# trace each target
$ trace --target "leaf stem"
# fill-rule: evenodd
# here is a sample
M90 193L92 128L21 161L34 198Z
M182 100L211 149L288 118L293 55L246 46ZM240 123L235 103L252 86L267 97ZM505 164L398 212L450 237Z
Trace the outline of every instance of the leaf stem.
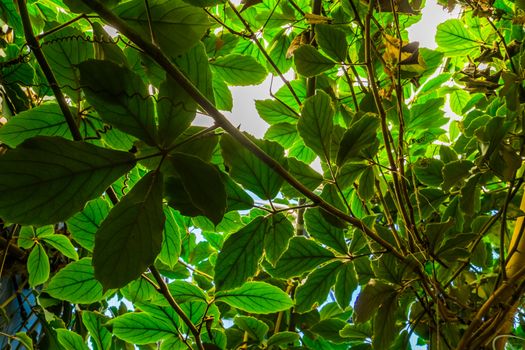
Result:
M156 268L153 265L149 267L150 271L158 284L158 291L163 295L170 305L181 318L188 327L190 331L193 335L198 349L203 350L205 349L200 338L200 333L189 317L188 317L172 296L167 286L162 277Z

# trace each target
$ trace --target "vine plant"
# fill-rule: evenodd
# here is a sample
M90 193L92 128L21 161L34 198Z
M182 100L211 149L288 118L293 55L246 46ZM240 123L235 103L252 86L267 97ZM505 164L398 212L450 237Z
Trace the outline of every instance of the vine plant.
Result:
M227 0L5 0L0 3L1 35L0 81L1 87L0 167L1 269L4 282L13 274L25 280L21 288L32 292L38 328L3 331L4 344L32 349L179 349L410 349L415 343L435 349L491 349L518 348L524 334L521 302L525 288L525 255L522 151L525 53L523 46L524 5L522 1L448 1L445 6L461 8L461 16L438 25L435 51L408 40L407 28L422 19L420 0L335 0L248 0L238 6ZM269 75L283 84L269 99L254 101L259 117L270 125L261 140L241 131L221 112L233 109L230 86L260 85ZM211 118L210 128L192 125L197 113ZM2 302L3 311L16 300L19 290Z

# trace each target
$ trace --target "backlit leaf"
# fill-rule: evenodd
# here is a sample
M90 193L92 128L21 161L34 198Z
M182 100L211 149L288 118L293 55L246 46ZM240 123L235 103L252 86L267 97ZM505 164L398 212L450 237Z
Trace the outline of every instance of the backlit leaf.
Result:
M266 70L254 57L245 55L231 54L230 55L222 56L211 62L214 73L220 77L229 85L239 86L254 85L260 84L265 78L267 74Z
M101 300L103 295L102 286L95 278L91 258L84 258L80 260L69 264L60 270L56 275L52 277L48 285L44 290L53 297L61 300L65 300L72 303L89 304Z
M218 289L231 289L242 285L248 278L253 276L257 270L259 262L263 254L264 240L266 222L263 217L257 217L245 227L229 236L225 242L218 256L215 268L215 273L214 280Z
M312 77L332 68L335 66L335 62L328 58L322 55L317 49L310 45L303 45L294 51L294 60L298 73L307 77Z
M177 331L171 326L145 312L132 312L120 316L111 320L110 323L112 326L112 331L114 335L121 339L138 345L152 343L163 339L171 335L177 335Z
M27 268L29 275L29 286L34 287L47 281L49 277L50 270L50 266L48 257L44 249L41 244L37 244L31 251L28 258L27 264Z
M280 289L267 283L261 282L247 282L240 287L232 290L218 292L215 297L215 301L221 301L241 310L251 313L258 314L265 314L272 313L288 309L293 306L293 302L287 294Z

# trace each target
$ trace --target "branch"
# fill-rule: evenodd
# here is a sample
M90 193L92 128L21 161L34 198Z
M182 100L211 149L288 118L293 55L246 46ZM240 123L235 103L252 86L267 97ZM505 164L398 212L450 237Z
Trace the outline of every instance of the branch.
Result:
M82 140L82 137L74 117L69 108L69 106L47 61L45 57L38 41L34 35L26 4L26 0L18 0L19 10L23 25L24 33L28 46L34 54L36 59L39 64L46 79L49 83L67 123L74 140L78 141Z
M201 341L200 336L200 332L193 323L184 312L175 300L171 294L167 286L162 277L158 271L154 266L150 266L149 268L152 274L159 285L158 290L165 298L187 326L195 338L196 344L199 349L204 350L204 347Z

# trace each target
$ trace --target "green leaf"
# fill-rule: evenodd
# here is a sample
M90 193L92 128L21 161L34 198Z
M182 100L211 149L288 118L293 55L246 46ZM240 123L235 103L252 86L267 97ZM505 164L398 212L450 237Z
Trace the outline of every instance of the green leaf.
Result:
M318 266L331 260L334 258L334 254L328 250L324 248L314 241L301 237L293 237L290 241L288 249L284 253L278 261L272 274L282 278L288 278L300 275L305 272L310 271Z
M161 251L158 257L161 262L162 262L171 268L174 268L178 261L181 251L181 233L176 221L175 216L179 214L170 208L164 207L164 212L166 219L164 226L162 246Z
M225 187L227 195L227 211L242 210L247 210L252 208L254 204L253 198L247 193L236 183L227 175L221 173Z
M114 12L129 25L140 33L145 38L151 38L150 25L156 42L167 55L174 57L185 52L198 43L206 32L209 26L208 15L201 9L188 4L181 0L154 0L148 2L149 9L146 8L143 3L133 1L124 3L115 8ZM151 17L151 21L147 20Z
M50 281L44 291L56 299L65 300L71 303L80 304L90 304L101 300L103 296L102 285L94 278L94 270L91 262L91 258L83 258L78 261L69 264L58 272Z
M365 287L361 291L356 301L354 308L354 322L359 323L365 322L372 318L385 298L387 298L389 294L395 292L395 288L391 285L376 279L371 279Z
M139 345L151 343L159 341L171 335L177 336L177 332L175 328L157 318L156 318L145 312L134 312L122 315L111 320L109 323L112 327L113 334L119 338L128 342Z
M101 223L109 212L109 204L105 199L99 198L92 201L88 202L82 211L76 214L67 221L67 226L72 238L84 248L91 252L93 250L95 238L95 234L99 228Z
M442 187L444 190L448 190L455 186L462 187L464 179L470 176L470 172L474 165L471 161L467 160L458 160L456 161L452 161L444 165L442 169L443 177L443 182Z
M106 323L107 318L99 313L87 311L83 311L81 315L82 315L82 322L86 328L89 332L90 336L93 340L99 350L109 350L111 346L112 336L110 332L102 325Z
M346 35L344 31L338 28L333 25L327 24L316 24L315 27L315 36L318 44L321 49L329 56L335 60L341 62L345 62L347 57L348 45L346 41Z
M332 137L333 125L334 109L331 103L331 99L329 95L322 91L318 91L315 95L307 99L304 103L302 113L298 123L297 128L306 145L316 152L319 155L323 157L325 161L329 161L330 157L330 149Z
M60 252L65 256L73 260L78 260L78 254L71 242L66 236L62 235L55 234L55 235L44 237L43 241L51 246Z
M25 226L21 228L18 238L18 246L25 249L30 249L36 242L45 237L54 235L54 228L51 224L46 226L38 227L33 227Z
M196 104L180 86L177 82L170 78L160 85L157 105L157 109L159 122L159 138L162 145L167 148L175 144L175 139L188 128L196 115Z
M230 168L229 172L233 179L240 183L243 187L252 192L262 199L272 199L276 196L284 181L281 176L253 154L242 146L229 135L224 133L221 138L220 144L225 162ZM276 143L265 140L261 141L255 139L255 143L274 159L281 164L285 163L284 151L282 147Z
M157 291L146 279L141 277L131 282L120 290L120 291L125 298L134 304L138 302L146 302L150 301L158 295Z
M347 340L339 335L340 331L346 326L346 322L342 320L335 318L331 318L327 319L321 321L313 326L310 330L315 333L328 340L335 343L342 343Z
M358 193L360 197L363 201L368 202L374 196L375 192L375 172L374 167L369 166L365 169L361 175L359 181L358 189Z
M423 103L413 105L410 111L406 128L416 134L414 135L420 135L422 131L425 132L429 129L441 127L448 122L448 119L444 117L444 113L442 110L444 103L444 98L435 98L426 101Z
M290 108L283 104L283 102L275 100L268 99L266 100L255 100L255 106L257 111L260 117L269 124L272 125L280 123L288 123L293 124L297 123L299 116L294 110Z
M227 84L221 79L217 76L213 76L213 87L214 97L216 104L217 109L225 111L232 111L233 107L233 99L232 94Z
M226 210L227 202L227 198L226 191L219 172L213 165L207 163L196 157L178 152L170 154L170 159L173 166L192 202L207 217L216 225L221 221Z
M194 300L207 302L208 301L206 296L200 288L195 285L185 281L174 281L168 284L168 288L170 292L173 296L177 302L182 303L186 303L185 302Z
M269 217L266 221L266 226L264 240L264 246L266 259L272 264L275 264L288 247L289 240L294 236L294 228L291 222L282 213L278 213Z
M292 332L285 331L283 332L275 333L268 339L267 344L268 347L285 345L286 344L292 344L298 341L299 339L299 334Z
M266 220L262 217L257 217L239 231L229 236L225 242L217 258L215 269L214 281L218 290L227 289L231 289L242 285L249 278L253 276L256 272L263 253L263 246L266 228Z
M359 120L352 124L344 134L340 144L340 147L337 154L337 165L340 166L344 165L347 161L354 160L361 160L363 150L372 145L376 139L376 132L380 124L379 118L371 114L366 114L359 119Z
M451 57L460 56L465 56L475 49L479 48L480 43L478 43L473 35L462 20L458 19L450 19L438 25L435 40L438 46L438 50L442 52L447 56Z
M28 350L32 350L34 349L33 345L33 341L31 337L25 332L16 332L15 335L20 343L21 344Z
M396 311L398 310L397 299L397 292L392 291L386 295L382 296L382 302L380 307L374 320L374 334L372 338L372 343L375 349L388 349L391 344L399 333L396 324Z
M84 350L89 350L88 346L85 343L82 337L78 334L72 331L65 329L56 329L57 336L59 343L67 349Z
M438 187L443 181L443 177L442 170L444 165L443 161L437 159L429 158L420 158L414 165L414 171L416 175L417 179L427 186L431 186Z
M29 275L29 286L34 287L47 281L49 277L50 269L49 259L44 249L41 244L36 244L29 255L27 262L27 268Z
M22 112L12 118L0 128L0 142L4 143L10 147L15 147L27 139L38 135L47 136L57 136L69 139L72 139L70 132L65 119L57 103L47 103Z
M342 309L346 309L350 303L354 292L358 286L358 282L356 272L354 268L354 264L350 262L351 263L346 263L339 269L339 273L337 277L334 289L336 300L338 304Z
M270 126L266 132L264 136L265 139L271 140L278 143L286 149L290 148L295 142L299 140L297 132L297 126L293 124L287 123L279 123Z
M231 306L250 313L261 314L266 314L286 310L293 306L293 302L287 294L280 289L267 283L261 282L247 282L239 288L227 291L221 291L216 294L215 300L226 303Z
M242 330L248 333L248 336L260 343L264 340L265 336L269 329L267 324L253 317L245 316L236 316L234 320L234 324Z
M460 208L465 215L469 216L473 216L476 212L480 210L480 185L479 187L480 174L478 174L469 178L464 187L461 188Z
M56 137L36 137L26 141L16 148L0 156L0 215L4 220L21 224L33 224L37 225L52 224L63 221L80 210L88 200L96 198L114 181L134 166L135 160L132 154L101 148L87 143L70 141Z
M95 58L103 60L109 60L119 64L127 65L128 63L125 55L122 50L119 46L114 44L112 39L110 35L105 30L101 23L97 22L92 22L93 33L95 50Z
M162 207L162 174L155 172L150 172L141 179L132 189L110 212L97 233L95 239L95 246L93 256L93 263L95 270L95 277L101 282L105 289L122 287L131 281L139 277L154 261L161 249L163 231L165 218Z
M58 83L73 101L79 101L81 97L80 92L81 84L78 70L76 68L78 64L86 60L94 57L94 48L92 43L87 40L85 34L72 26L68 26L46 37L42 46L42 50L51 68Z
M350 340L365 340L372 337L372 331L370 325L367 323L363 324L347 324L340 332L340 336L341 336Z
M369 165L365 163L346 163L343 167L339 168L336 179L338 184L342 189L351 188L363 172Z
M213 72L229 85L239 86L256 85L260 84L265 78L268 72L253 56L234 54L224 56L220 57L215 60L210 62Z
M348 254L348 248L345 239L343 229L336 227L327 221L322 214L321 209L315 208L307 209L304 217L305 227L310 236L311 236L321 243L330 247L342 254Z
M340 261L334 261L311 272L305 282L297 288L295 293L296 307L296 311L300 313L309 312L312 308L316 308L325 302L329 292L334 283L339 272L339 268L344 264Z
M316 190L323 181L323 177L316 171L314 169L303 162L298 160L291 156L288 160L288 170L290 173L292 175L306 187L312 191ZM302 197L302 194L297 191L297 190L287 183L285 183L282 190L285 195L289 197Z
M138 138L151 145L157 145L157 131L155 123L154 105L146 86L138 75L127 68L110 61L88 60L77 65L80 72L80 82L88 102L95 108L102 119L117 128Z
M322 73L327 70L331 69L335 66L335 62L328 58L324 56L314 47L310 45L303 45L294 51L294 60L298 73L307 77L312 77Z

